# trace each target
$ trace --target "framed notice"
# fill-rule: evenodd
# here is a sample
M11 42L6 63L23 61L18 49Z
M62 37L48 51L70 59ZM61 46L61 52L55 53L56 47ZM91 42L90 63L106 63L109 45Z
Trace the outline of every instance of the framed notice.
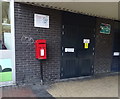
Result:
M100 33L106 34L110 34L111 29L111 25L109 24L101 23L100 28Z
M49 28L49 16L47 15L38 14L34 14L34 27L48 28Z

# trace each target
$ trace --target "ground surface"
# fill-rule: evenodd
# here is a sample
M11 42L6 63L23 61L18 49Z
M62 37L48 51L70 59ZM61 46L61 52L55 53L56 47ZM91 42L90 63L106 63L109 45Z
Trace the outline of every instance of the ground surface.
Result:
M35 85L31 85L27 86L29 85L25 86L24 85L22 86L16 86L4 87L0 88L0 97L6 97L10 97L10 99L23 99L21 98L26 97L28 98L25 98L26 99L29 99L29 97L34 97L30 99L35 99L37 98L35 97L51 97L53 96L49 94L46 90L47 86L45 85L41 86L43 85L37 84ZM8 98L4 98L6 99Z
M68 83L68 81L56 83L51 86L52 87L48 89L48 91L52 96L57 97L118 97L118 76L111 76L107 77L103 77L98 79L99 78L95 79L84 80L80 81L82 80L70 81Z
M118 97L118 76L107 76L109 77L104 77L92 79L78 80L71 81L67 81L56 83L53 84L48 86L49 85L43 85L43 86L39 84L26 86L20 86L4 87L0 88L0 96L3 97L51 97L51 99L55 99L52 97Z

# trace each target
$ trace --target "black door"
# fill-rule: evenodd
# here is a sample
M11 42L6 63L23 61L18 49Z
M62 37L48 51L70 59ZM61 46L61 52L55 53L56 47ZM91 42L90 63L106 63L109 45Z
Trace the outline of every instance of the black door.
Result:
M111 69L113 72L117 72L120 71L120 27L119 29L120 25L120 21L115 21L114 24L114 33L113 46L113 59L112 57L113 61L112 59L112 65Z
M62 45L62 51L61 72L61 78L68 78L84 76L88 76L92 74L93 72L93 67L94 49L94 44L95 38L94 40L95 34L95 30L94 32L95 24L95 18L93 17L88 16L84 15L76 14L67 12L63 12L62 17ZM89 44L85 46L84 39L85 41L87 40Z

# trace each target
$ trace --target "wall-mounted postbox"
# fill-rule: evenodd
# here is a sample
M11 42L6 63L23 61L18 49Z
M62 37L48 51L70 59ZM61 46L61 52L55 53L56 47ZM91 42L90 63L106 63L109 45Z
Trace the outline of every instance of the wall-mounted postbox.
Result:
M35 43L36 57L38 59L46 59L47 58L46 53L46 40L42 39L38 40L36 40Z

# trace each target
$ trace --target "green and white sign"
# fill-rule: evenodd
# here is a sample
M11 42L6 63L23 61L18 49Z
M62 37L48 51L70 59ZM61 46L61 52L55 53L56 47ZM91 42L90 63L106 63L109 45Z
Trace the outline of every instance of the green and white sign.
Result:
M100 28L100 33L106 34L110 34L111 28L110 24L101 23Z

